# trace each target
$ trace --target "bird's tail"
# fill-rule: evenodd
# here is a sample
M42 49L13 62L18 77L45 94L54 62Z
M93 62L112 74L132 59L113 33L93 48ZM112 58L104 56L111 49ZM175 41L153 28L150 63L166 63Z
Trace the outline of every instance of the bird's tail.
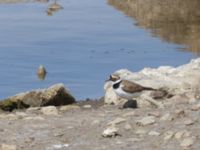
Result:
M145 91L146 90L156 91L158 89L154 89L149 87L145 87Z

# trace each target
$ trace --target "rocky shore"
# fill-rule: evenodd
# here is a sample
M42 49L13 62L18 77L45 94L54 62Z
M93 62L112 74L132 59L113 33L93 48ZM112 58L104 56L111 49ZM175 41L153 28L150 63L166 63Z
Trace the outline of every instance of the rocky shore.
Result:
M196 59L185 65L176 68L170 67L160 67L156 69L146 68L140 72L134 73L124 69L116 72L122 77L139 83L143 85L166 90L168 94L152 93L148 93L143 96L138 98L139 108L135 109L121 109L120 106L126 101L117 97L112 90L110 83L105 83L105 98L98 101L93 101L71 102L64 105L61 103L55 106L50 103L44 103L46 100L43 92L50 91L46 89L37 91L33 98L37 100L36 95L38 94L42 103L38 103L40 106L32 106L23 99L24 108L16 107L11 112L2 110L0 113L0 150L66 150L110 150L114 149L119 150L138 150L153 150L158 149L173 150L198 150L200 146L200 132L199 118L200 112L200 59ZM151 97L164 107L159 107L146 100ZM54 96L53 101L59 100L58 96ZM62 92L66 93L68 90L64 89ZM23 93L23 97L28 97L24 96L29 93ZM15 102L20 99L15 97ZM69 97L73 99L74 96ZM36 91L30 91L33 93Z

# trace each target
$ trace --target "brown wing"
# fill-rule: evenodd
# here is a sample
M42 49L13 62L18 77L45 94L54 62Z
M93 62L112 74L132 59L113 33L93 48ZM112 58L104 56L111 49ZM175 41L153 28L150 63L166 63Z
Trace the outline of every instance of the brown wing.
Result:
M136 83L125 80L123 80L122 83L124 85L123 88L124 91L129 93L140 92L144 90L154 90L154 89L146 87L144 87Z

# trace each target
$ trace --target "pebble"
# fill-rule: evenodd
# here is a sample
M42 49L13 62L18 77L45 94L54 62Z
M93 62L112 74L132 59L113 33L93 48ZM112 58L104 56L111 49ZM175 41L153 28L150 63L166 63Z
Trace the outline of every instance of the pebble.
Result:
M30 117L25 117L24 120L42 120L40 121L45 120L43 117L39 116L33 116L35 117L28 116Z
M168 121L166 120L171 121L173 120L173 118L170 113L168 113L164 115L159 119L162 121Z
M58 115L58 111L56 107L54 106L46 106L48 107L43 107L41 108L41 112L45 115Z
M90 105L83 105L83 108L90 109L88 108L92 108L92 106Z
M38 113L39 110L41 110L41 107L29 107L31 108L27 108L26 111L28 113Z
M10 120L15 120L19 119L17 115L13 114L8 114L4 116L7 120L7 118Z
M127 130L131 130L132 128L132 127L128 122L126 125L125 123L124 129Z
M151 136L159 136L161 134L159 132L155 131L151 131L147 134Z
M105 137L114 137L120 134L117 132L120 130L114 126L109 126L108 128L103 131L102 136Z
M192 111L196 111L200 110L200 102L199 104L193 105L191 108Z
M93 120L91 124L94 125L100 124L100 120L95 119L97 120Z
M189 99L188 101L190 104L193 103L197 102L197 99Z
M134 116L135 115L135 111L130 110L132 111L130 112L128 112L122 115L124 117Z
M19 118L23 118L27 116L27 114L23 112L17 112L15 113L18 117Z
M155 111L153 112L149 112L148 115L151 116L160 117L160 112L159 111Z
M184 110L182 109L177 109L175 112L175 117L178 118L182 118L186 116L184 115L186 115Z
M17 146L15 145L1 144L1 150L17 150Z
M133 109L139 107L137 105L137 101L135 100L127 100L129 101L125 102L122 108L126 109L127 108L132 108Z
M29 137L23 141L26 143L32 143L35 139L35 137Z
M189 147L193 145L194 141L192 137L188 137L188 138L183 139L180 144L181 147Z
M181 131L179 131L175 133L174 137L177 139L180 139L185 137L189 137L191 134L189 131L185 130Z
M174 134L174 132L170 131L166 131L168 132L164 133L164 140L168 140L173 138Z
M76 109L81 108L79 106L75 105L64 105L66 106L61 106L60 109L60 111L66 111L74 109Z
M52 145L52 146L47 148L47 150L52 150L61 149L65 149L69 147L69 144L54 144L56 145Z
M139 129L135 131L135 134L142 135L146 134L146 130L142 129Z
M122 118L116 118L116 119L108 123L108 125L116 125L126 121L126 119Z
M128 139L127 140L127 141L132 142L139 142L143 140L140 138L130 138Z
M136 121L136 124L140 126L144 126L154 124L156 121L154 116L149 116L145 117L141 119Z
M196 122L193 120L188 118L188 120L187 118L184 122L185 125L190 126L188 125L192 125Z

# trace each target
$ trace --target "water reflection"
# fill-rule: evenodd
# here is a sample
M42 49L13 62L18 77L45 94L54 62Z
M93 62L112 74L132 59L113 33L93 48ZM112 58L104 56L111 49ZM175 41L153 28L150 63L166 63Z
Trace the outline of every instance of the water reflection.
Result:
M56 12L64 8L59 4L58 4L57 0L55 0L55 2L49 5L47 10L46 11L48 16L51 16Z
M185 49L200 54L200 25L199 27L200 21L200 1L198 0L142 0L108 0L109 4L122 11L128 16L133 18L137 21L137 25L141 27L146 29L150 29L151 33L155 36L159 37L165 41L185 45Z
M0 0L0 4L11 4L15 3L13 4L18 3L29 3L34 2L47 3L52 1L49 0ZM48 16L51 16L56 12L64 8L60 5L62 4L59 4L57 0L56 0L54 1L52 2L54 3L49 4L48 7L45 12L46 12Z
M0 0L0 4L11 3L23 3L36 2L40 2L45 3L49 2L49 0Z

